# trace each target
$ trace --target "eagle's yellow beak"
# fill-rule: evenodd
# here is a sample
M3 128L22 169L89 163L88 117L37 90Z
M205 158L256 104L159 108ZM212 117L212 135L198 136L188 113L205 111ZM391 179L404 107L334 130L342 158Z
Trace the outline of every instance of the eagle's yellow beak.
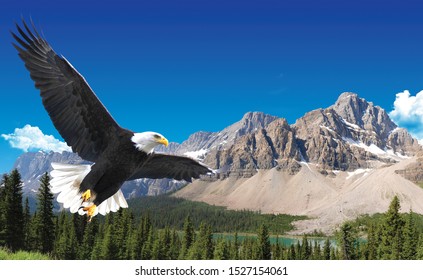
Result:
M163 137L161 139L157 141L158 143L162 144L167 147L169 143L167 139Z

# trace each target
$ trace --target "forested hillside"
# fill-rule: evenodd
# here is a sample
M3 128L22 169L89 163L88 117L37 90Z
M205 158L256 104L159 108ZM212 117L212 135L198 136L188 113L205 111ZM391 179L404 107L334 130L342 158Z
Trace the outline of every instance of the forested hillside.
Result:
M301 219L307 219L303 216L295 216L280 214L276 215L270 214L263 214L248 210L242 210L236 211L232 210L228 210L224 207L210 205L205 203L192 201L174 197L167 195L150 196L134 199L129 201L129 206L132 213L135 213L139 217L148 213L154 225L160 228L167 226L173 227L179 230L183 228L184 221L188 213L195 227L199 227L202 222L207 222L212 228L214 232L242 232L255 233L259 226L263 224L267 226L269 230L272 234L284 234L293 229L292 222Z

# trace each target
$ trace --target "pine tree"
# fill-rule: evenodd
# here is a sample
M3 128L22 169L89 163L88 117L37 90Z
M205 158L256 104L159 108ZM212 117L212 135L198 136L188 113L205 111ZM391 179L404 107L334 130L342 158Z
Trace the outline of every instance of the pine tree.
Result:
M74 219L72 218L73 219L68 219L68 222L65 229L65 235L63 235L66 241L65 240L66 248L65 255L65 259L74 260L77 258L77 252L79 251L78 244L79 246L77 235L76 233ZM75 217L75 215L72 216Z
M338 257L336 249L332 247L331 250L330 256L330 260L335 260L339 259L339 255Z
M184 233L182 241L182 246L179 258L184 260L191 246L194 242L194 240L195 234L193 224L192 224L190 216L187 216L184 222L184 224L183 229Z
M320 244L315 239L314 244L312 250L312 259L317 260L318 260L322 259L321 250Z
M179 255L179 251L181 247L181 242L175 229L173 229L171 235L170 245L169 252L169 259L171 260L175 260L177 259Z
M30 219L27 232L26 233L26 237L25 244L26 250L31 251L40 251L41 245L39 235L37 231L38 227L39 229L38 223L39 225L38 212L37 214L36 210Z
M85 229L88 223L88 218L87 220L86 216L79 215L78 213L75 213L71 215L72 222L74 227L75 235L78 243L81 244L83 240Z
M16 169L11 172L6 181L5 188L6 201L5 199L5 244L10 250L15 251L23 248L25 243L24 228L24 222L22 202L22 185L21 176Z
M329 238L326 238L324 245L323 254L323 259L328 260L332 259L331 258L330 256L331 250L331 246Z
M156 231L154 231L153 227L150 227L150 229L147 236L147 240L144 242L141 253L141 259L145 260L149 260L152 259L152 255L153 247L156 238Z
M296 249L294 245L295 244L291 244L290 248L289 246L288 255L288 260L296 260L297 258Z
M381 259L393 259L401 253L397 251L399 251L403 243L402 237L402 231L404 224L404 222L399 213L400 205L399 199L396 195L392 200L390 204L389 208L385 215L385 218L382 224L381 231L381 242L379 248L379 255Z
M28 239L30 230L31 216L29 204L29 198L27 197L26 196L23 213L24 223L23 222L24 229L23 227L24 235L24 249L26 250L30 250L28 242Z
M137 232L133 224L129 229L128 235L127 238L126 259L132 260L136 259L137 245Z
M237 260L239 259L239 247L238 234L239 233L235 232L233 240L233 244L231 241L230 258L230 259Z
M379 243L376 227L375 225L371 224L368 229L367 236L366 250L365 251L366 259L370 260L374 260L377 259L377 254Z
M212 235L210 226L206 225L205 223L201 223L200 225L199 232L194 242L190 248L189 247L187 258L193 260L203 260L212 259L213 257L213 252Z
M167 226L166 226L161 237L161 245L162 257L161 259L167 260L171 260L171 254L170 250L171 246L171 238L172 240L170 228Z
M115 229L116 228L114 216L113 214L108 214L106 218L105 232L102 244L101 253L101 259L106 260L117 260L119 256L119 250L118 246L116 242Z
M305 260L309 260L311 257L312 249L309 243L308 239L306 235L304 235L301 243L300 252L299 257L300 255L300 259Z
M200 226L200 231L202 242L204 247L202 251L202 258L206 260L214 258L213 257L213 249L214 251L213 241L212 230L210 225L205 225L204 227L204 231L201 231L201 227Z
M245 238L242 243L240 247L241 249L240 254L240 258L246 260L250 260L255 259L254 251L253 247L256 243L256 241L254 239L250 238Z
M258 252L257 258L263 260L270 260L271 258L271 247L268 228L263 223L259 229L258 236Z
M75 231L75 226L72 219L67 214L63 213L60 217L61 221L59 221L60 227L60 233L57 238L55 244L54 251L54 255L57 259L68 260L75 260L77 257L78 247L78 243Z
M402 251L402 259L409 260L416 259L416 252L418 245L419 235L417 231L417 228L413 217L413 213L410 209L410 211L406 216L406 218L403 233L404 239Z
M142 254L142 250L144 246L148 239L149 234L152 227L151 221L149 216L147 215L143 217L142 217L135 234L136 241L135 243L135 247L133 250L134 258L137 259L143 259Z
M158 232L158 237L154 239L153 244L151 250L151 259L154 260L158 260L163 259L162 249L161 244L161 232Z
M274 260L278 260L282 259L282 251L281 247L279 243L279 236L276 237L276 242L273 247L272 251L273 253L272 252L272 257Z
M56 216L55 221L55 227L56 231L55 234L55 238L56 242L65 229L65 225L67 218L68 214L64 210L60 212L58 216Z
M38 196L37 209L39 222L36 231L39 235L40 245L40 251L43 253L48 253L52 251L54 246L55 234L55 227L53 209L53 199L54 197L50 190L49 184L50 180L49 174L45 173L40 180L40 186L38 192Z
M103 225L101 224L100 223L98 232L95 238L93 247L91 253L91 260L98 260L102 259L102 247L104 235L102 234L103 232L102 227L103 229Z
M117 214L117 218L116 225L114 229L114 238L117 249L118 247L117 259L126 259L127 250L128 232L130 232L130 228L132 227L132 222L133 218L130 212L126 209L121 209Z
M99 224L98 219L94 219L89 223L87 225L84 234L82 243L78 252L78 259L87 260L91 259L93 250L96 244L96 240L102 240L97 235L97 234L99 230Z
M221 238L217 241L216 246L214 252L214 259L217 260L228 260L230 255L229 252L227 243L224 238Z
M418 239L418 243L416 251L416 259L419 260L423 260L423 234L420 234Z
M302 260L304 259L301 253L302 253L301 243L298 240L297 243L295 245L295 251L296 259L298 260Z
M340 249L341 258L345 260L349 260L358 258L357 257L356 250L356 245L357 239L356 234L350 222L345 222L341 227L338 238L339 239Z
M159 231L158 236L155 240L153 244L152 253L152 259L163 260L169 259L169 251L171 238L170 233L170 231L168 227L164 227L166 229Z
M392 244L392 250L391 259L396 260L401 260L402 250L403 239L402 234L400 230L399 229L396 233L394 240Z
M363 252L363 246L358 240L354 243L356 244L355 249L356 247L355 254L355 258L358 260L364 260L365 258L365 254Z
M257 238L253 239L252 238L251 253L251 258L254 260L260 260L260 253L259 243Z

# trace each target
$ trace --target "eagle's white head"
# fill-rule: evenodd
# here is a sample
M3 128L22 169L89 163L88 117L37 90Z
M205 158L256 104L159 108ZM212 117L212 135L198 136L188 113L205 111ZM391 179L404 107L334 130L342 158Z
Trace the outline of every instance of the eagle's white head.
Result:
M134 136L132 136L131 140L135 145L137 149L146 153L149 154L153 151L156 146L161 144L166 146L167 148L168 144L168 140L162 135L158 133L154 132L143 132L141 133L134 133Z

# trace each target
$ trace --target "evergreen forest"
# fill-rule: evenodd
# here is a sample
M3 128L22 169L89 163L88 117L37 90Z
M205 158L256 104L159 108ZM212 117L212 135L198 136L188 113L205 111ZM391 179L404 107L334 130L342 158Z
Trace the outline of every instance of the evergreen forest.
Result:
M230 259L242 260L253 259L333 260L338 259L423 259L423 220L421 216L411 212L401 214L399 198L395 196L386 212L378 215L361 217L353 221L345 222L333 237L324 237L320 243L309 236L302 236L299 241L288 246L271 237L282 235L292 228L291 221L307 218L284 215L266 215L249 211L229 211L224 208L186 201L168 196L138 199L131 202L129 208L101 217L96 217L88 223L86 217L64 211L58 212L54 210L54 197L50 190L49 183L50 179L47 173L40 178L40 185L37 195L37 205L35 211L31 211L28 200L23 198L21 177L16 169L9 174L3 174L0 186L0 259L10 259L24 252L29 259L90 259L94 260L159 259L167 260L188 259L217 259L221 260Z

